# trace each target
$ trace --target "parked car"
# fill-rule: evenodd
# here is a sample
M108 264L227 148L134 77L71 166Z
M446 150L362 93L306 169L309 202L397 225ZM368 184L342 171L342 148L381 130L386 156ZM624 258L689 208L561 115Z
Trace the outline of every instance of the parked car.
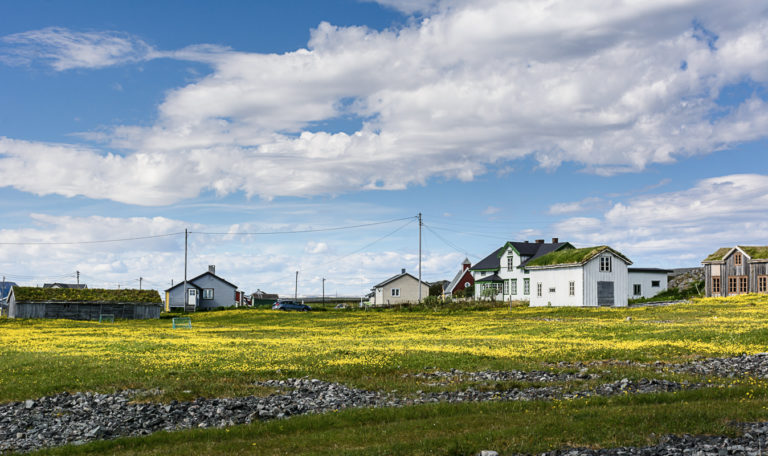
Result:
M350 307L346 304L344 303L340 303L335 306L335 309L347 309Z
M303 311L310 311L311 307L307 305L293 301L278 301L273 304L272 309L275 310L279 310L286 311L290 310Z

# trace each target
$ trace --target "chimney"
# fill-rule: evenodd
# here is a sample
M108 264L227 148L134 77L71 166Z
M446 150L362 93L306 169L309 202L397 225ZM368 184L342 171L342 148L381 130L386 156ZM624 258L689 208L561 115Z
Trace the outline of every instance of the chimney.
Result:
M404 274L406 273L406 269L404 268L402 268L401 273Z
M544 239L537 239L535 242L538 244L542 244L544 243Z
M209 265L208 268L208 272L213 273L211 274L215 274L215 265Z
M529 243L529 241L527 240L525 240L525 243Z
M555 237L552 238L552 243L555 244L559 242L559 238Z

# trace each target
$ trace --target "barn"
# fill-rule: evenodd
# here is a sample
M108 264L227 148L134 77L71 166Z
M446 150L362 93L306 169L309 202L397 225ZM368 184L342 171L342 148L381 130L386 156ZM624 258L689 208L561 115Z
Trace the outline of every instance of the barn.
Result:
M145 319L158 318L162 309L162 303L159 293L155 290L113 289L79 289L24 287L13 286L8 299L8 318L42 318L84 320L99 320L102 315L109 315L117 319Z
M526 266L530 271L530 280L532 285L530 306L611 306L626 307L628 303L628 266L633 264L626 256L607 246L599 246L555 251L531 260Z

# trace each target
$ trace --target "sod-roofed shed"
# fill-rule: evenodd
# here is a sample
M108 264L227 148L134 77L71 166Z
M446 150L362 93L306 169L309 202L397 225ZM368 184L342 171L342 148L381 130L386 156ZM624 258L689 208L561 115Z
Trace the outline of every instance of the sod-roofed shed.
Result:
M117 319L145 319L158 318L162 309L162 303L159 293L155 290L146 290L124 289L119 290L105 289L79 289L24 287L14 286L11 290L8 300L8 318L60 318L78 320L99 320L102 315L110 315Z
M768 293L768 246L750 246L738 245L734 247L724 247L720 248L705 258L702 262L705 274L705 288L707 296L730 296L748 293Z

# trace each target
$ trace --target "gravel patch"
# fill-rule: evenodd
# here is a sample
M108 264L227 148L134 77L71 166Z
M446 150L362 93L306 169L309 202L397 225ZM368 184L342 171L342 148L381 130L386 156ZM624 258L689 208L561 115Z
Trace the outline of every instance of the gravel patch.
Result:
M448 402L519 401L565 399L635 393L648 393L696 388L701 386L664 380L648 379L633 381L625 379L582 391L566 391L559 385L500 391L482 391L472 388L461 391L437 392L418 392L410 398L388 393L362 390L315 379L300 378L257 382L256 385L277 388L281 392L265 397L252 396L236 398L198 399L189 402L151 403L131 403L132 397L147 392L132 390L111 394L87 393L63 394L0 405L0 451L26 451L53 446L126 436L146 435L154 432L196 428L223 427L263 420L278 419L309 413L319 413L340 409L364 407L398 407L418 404Z
M487 371L467 372L453 368L449 371L443 371L437 370L413 374L404 374L401 378L413 378L435 382L435 384L445 384L456 381L492 382L513 381L517 381L537 383L560 382L571 382L598 378L597 374L589 374L587 368L581 368L578 373L549 372L550 371L520 371L516 370L506 371ZM430 370L429 367L424 370Z

